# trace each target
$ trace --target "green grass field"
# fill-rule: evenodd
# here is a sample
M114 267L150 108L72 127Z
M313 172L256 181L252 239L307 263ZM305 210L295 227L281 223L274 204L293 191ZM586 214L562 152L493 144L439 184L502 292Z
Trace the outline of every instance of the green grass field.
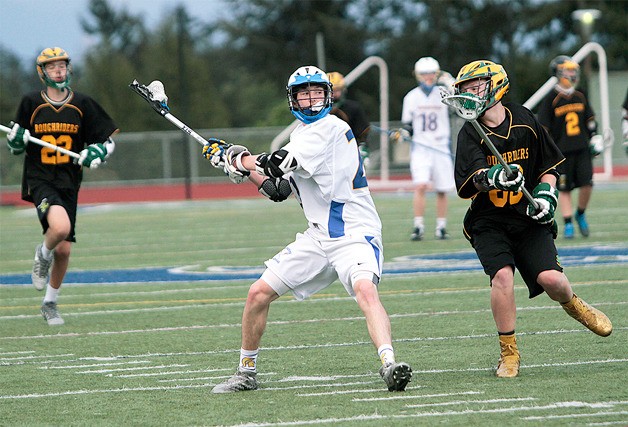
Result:
M589 239L557 240L558 249L575 251L563 260L576 293L608 314L615 326L610 338L597 337L567 315L544 294L530 301L521 279L517 276L518 338L523 363L518 379L498 379L492 374L500 351L489 305L488 278L478 269L449 272L413 272L385 275L380 286L381 298L390 315L397 358L411 364L416 374L405 393L389 393L378 375L379 361L358 307L337 282L308 301L298 302L285 295L272 305L259 362L260 391L221 395L210 394L211 387L234 373L239 353L241 315L250 280L129 281L118 283L64 285L58 304L67 324L50 328L38 314L43 294L29 285L0 285L0 426L76 425L87 426L138 425L147 426L182 425L265 426L330 425L354 426L487 425L557 426L562 425L628 425L628 259L627 182L597 186L588 213L592 234ZM260 267L307 226L295 200L277 205L262 199L82 207L70 271L144 269L149 276L152 267L185 267L187 271L206 272L209 267ZM459 259L472 250L459 229L468 202L451 196L449 221L450 241L437 241L432 238L434 198L428 200L426 241L411 243L411 196L407 193L374 195L384 225L385 271L395 266L428 266L436 270L474 264L475 258ZM29 275L34 248L42 239L34 210L4 207L0 209L0 284L12 274Z

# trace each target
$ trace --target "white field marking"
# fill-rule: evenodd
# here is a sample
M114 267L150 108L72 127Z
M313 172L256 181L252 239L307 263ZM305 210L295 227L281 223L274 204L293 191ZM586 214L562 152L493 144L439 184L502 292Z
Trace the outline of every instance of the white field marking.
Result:
M303 397L326 396L348 394L360 394L377 392L379 393L387 389L380 388L374 389L363 389L341 390L337 390L324 392L308 393L296 393L296 396ZM423 388L427 387L418 385L410 387L413 390L418 390L419 388Z
M186 381L213 380L222 380L227 379L233 376L233 373L228 375L223 375L206 377L184 378L167 379L157 380L157 382L169 382ZM274 372L260 373L258 371L257 375L258 377L267 376L278 375Z
M555 415L539 416L535 416L521 417L522 420L529 420L534 421L534 420L557 419L575 418L582 417L607 416L610 415L627 415L628 411L622 411L618 412L600 412L584 414L581 413L577 414ZM606 423L597 423L595 424L587 424L590 425L609 425ZM621 422L613 422L616 424L620 423L626 425L626 421Z
M395 400L418 399L430 398L441 397L458 396L463 395L475 395L484 394L484 391L463 391L465 392L442 393L419 395L412 395L406 394L400 395L396 394L392 395L388 395L385 397L356 398L353 398L352 401L357 402L382 401Z
M595 423L588 423L585 425L590 426L604 426L617 425L621 425L625 427L628 423L625 419L624 421L601 422ZM592 416L597 416L620 415L624 415L628 414L628 412L623 411L621 412L601 412L593 414L590 415Z
M40 359L48 358L63 357L74 356L74 354L70 353L66 353L68 354L49 355L35 356L30 356L11 358L6 357L2 358L0 358L0 361L20 361Z
M418 404L406 404L405 407L410 408L432 407L439 406L465 405L476 404L488 404L509 402L526 401L533 401L539 399L532 397L524 397L522 398L505 398L497 399L475 400L462 400L443 402L434 403Z
M90 293L88 298L93 299L103 297L112 298L110 297L127 296L158 295L203 292L209 292L217 290L227 290L243 288L249 288L250 284L245 285L233 285L210 287L184 288L168 289L149 291L131 291ZM14 303L22 301L41 301L41 296L36 296L34 297L24 297L8 298L4 301ZM73 294L68 292L64 292L63 296L64 301L73 298L84 298L85 294ZM150 282L151 286L157 282ZM172 284L172 282L163 282L167 284ZM66 284L64 284L64 290L65 290Z
M233 368L221 368L219 369L193 370L177 371L166 371L162 372L148 373L128 374L116 375L117 378L122 378L145 377L150 377L170 375L192 374L195 373L206 373L227 371L231 371Z
M556 367L571 366L597 364L618 363L628 362L628 359L608 359L604 360L577 361L573 362L550 363L526 365L521 365L519 369L530 369L535 368ZM493 366L488 368L477 368L455 369L446 369L424 370L413 370L414 373L428 374L433 373L461 372L490 371L495 369Z
M375 381L364 381L362 382L355 382L327 384L303 385L299 385L283 387L263 387L262 390L267 391L273 391L296 390L308 388L313 388L328 387L332 388L336 387L355 386L369 385L374 383ZM379 391L387 390L382 382L382 388L378 389ZM376 381L379 382L382 380Z
M553 409L558 409L568 407L586 408L596 404L589 404L585 402L558 402L560 403L540 406L519 406L503 408L474 410L468 409L457 411L433 412L419 412L414 414L394 415L381 415L376 413L371 415L360 415L352 417L305 420L299 420L286 422L266 423L252 423L232 425L231 427L260 427L283 426L339 424L349 422L375 420L383 420L389 422L396 419L409 419L430 417L453 416L461 416L492 413L500 413L522 411L527 411Z
M38 367L37 369L49 370L56 369L74 369L94 367L109 366L115 366L133 364L141 364L150 363L150 361L141 360L137 361L133 361L114 363L106 363L86 365L76 365L54 366L48 366Z
M80 307L119 304L175 303L185 302L187 304L138 308L105 310L87 311L75 313L63 311L65 317L79 317L89 315L100 315L125 314L143 312L184 310L198 308L206 310L209 302L212 307L220 307L243 306L246 297L241 298L226 298L198 299L186 301L153 301L102 303L76 304L64 304L64 309L71 307ZM457 311L423 312L400 315L390 315L391 318L460 314L473 314L490 312L490 309L477 309L479 310ZM328 294L315 295L309 300L309 304L321 302L354 300L350 297L341 297ZM535 310L556 309L562 308L557 304L540 306L518 307L519 311ZM0 321L7 320L39 318L39 314L25 315L14 315L0 316ZM614 301L612 302L589 302L595 306L627 305L628 301ZM293 304L301 302L286 298L274 301L273 304ZM409 294L419 295L417 293L401 292L397 292L386 296L408 298ZM31 306L11 306L9 307L0 307L0 309L31 309ZM448 291L440 291L433 294L452 293ZM465 290L452 292L466 293L471 291ZM313 319L308 322L319 322L319 319ZM363 317L355 317L350 320L363 319ZM188 304L189 301L194 301L194 304ZM485 291L485 289L479 289L476 291ZM383 291L380 295L386 294Z
M6 352L0 353L0 356L11 355L15 355L32 354L36 352L34 351L16 351L14 352ZM0 358L1 361L3 359L1 358Z
M177 368L181 368L191 366L188 364L173 364L169 365L148 366L140 367L135 367L112 369L89 370L83 371L78 371L74 373L78 374L97 374L118 372L135 371L156 369Z
M200 325L183 326L119 331L106 331L96 332L56 334L52 335L16 336L0 337L0 340L15 339L27 339L69 337L124 334L172 331L183 330L190 330L224 328L241 328L241 323L232 323L234 324ZM389 316L391 319L404 318L410 318L428 316L437 316L464 315L485 313L490 312L490 309L481 309L477 310L461 310L430 312L425 312L402 314L393 314ZM349 321L364 320L364 316L354 316L352 317L316 319L307 319L283 321L269 321L267 325L278 325L301 324L337 321ZM561 308L555 304L551 306L523 307L518 308L518 311L552 310ZM595 306L626 305L628 302L621 301L619 302L596 303ZM102 311L92 314L109 314L118 311ZM87 313L65 314L64 312L64 316L79 316ZM17 316L22 318L33 317L41 317L37 315L30 316ZM143 309L140 311L151 311L159 309ZM0 317L0 321L8 318L13 316ZM180 309L186 308L191 306L181 306ZM207 305L202 305L203 308L207 309ZM614 328L620 330L623 328ZM135 311L129 310L124 312Z
M114 389L86 390L80 390L51 393L16 395L0 395L0 399L22 399L33 398L54 397L74 395L81 395L105 393L132 392L143 391L161 391L183 389L212 387L212 384L200 384L196 385L179 385L173 386L151 387L120 388Z
M292 376L286 377L277 381L278 382L292 382L296 381L300 382L307 381L333 381L338 379L355 378L360 378L364 375L337 375L335 376Z

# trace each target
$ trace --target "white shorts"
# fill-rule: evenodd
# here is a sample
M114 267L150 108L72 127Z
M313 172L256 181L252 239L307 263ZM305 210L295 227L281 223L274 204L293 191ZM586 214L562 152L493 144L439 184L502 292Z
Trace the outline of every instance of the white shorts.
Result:
M452 157L448 154L436 152L436 151L425 147L415 146L411 153L410 166L413 184L427 184L432 183L432 188L438 192L449 192L455 189L454 173ZM437 148L443 151L447 151L447 147Z
M308 231L304 233L298 233L294 242L290 244L271 259L265 262L267 268L262 277L280 296L291 290L297 300L303 300L326 288L338 278L348 293L355 298L355 293L351 284L358 279L367 278L377 284L381 275L383 264L383 248L381 238L369 236L347 236L336 239L318 240L313 237Z

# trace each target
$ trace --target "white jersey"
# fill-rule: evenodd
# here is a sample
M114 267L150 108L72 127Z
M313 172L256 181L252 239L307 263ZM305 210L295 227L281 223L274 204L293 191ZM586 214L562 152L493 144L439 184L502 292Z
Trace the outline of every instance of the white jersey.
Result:
M416 87L406 94L403 100L402 117L402 123L412 123L413 133L413 150L420 147L421 145L434 147L449 152L450 148L450 132L449 107L441 102L440 86L434 86L428 95L421 87Z
M297 169L292 172L290 179L295 196L302 206L311 233L321 239L336 238L347 236L368 236L381 237L381 222L370 193L362 162L356 140L348 124L334 115L327 116L310 124L300 123L290 135L290 142L283 148L294 156L298 163Z

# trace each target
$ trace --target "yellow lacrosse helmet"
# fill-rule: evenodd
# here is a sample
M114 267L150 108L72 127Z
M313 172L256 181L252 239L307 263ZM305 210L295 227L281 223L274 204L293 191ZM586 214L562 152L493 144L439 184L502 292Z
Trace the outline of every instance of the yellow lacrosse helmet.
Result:
M66 51L59 47L45 48L38 56L36 60L36 66L39 77L44 84L53 88L62 89L69 87L72 74L72 70L70 57ZM61 82L56 82L49 77L45 69L46 64L55 61L66 61L67 65L67 71L65 80Z
M327 75L329 80L332 85L333 89L338 90L343 90L345 87L345 82L344 77L341 73L337 72L329 72Z
M477 79L487 79L487 87L483 96L485 103L483 110L490 108L502 99L509 89L509 81L505 70L502 65L486 60L476 60L462 67L459 72L454 83L455 94L460 94L460 85L464 82Z
M550 72L557 77L561 85L566 87L577 86L580 76L580 65L570 57L565 55L559 55L550 62Z

